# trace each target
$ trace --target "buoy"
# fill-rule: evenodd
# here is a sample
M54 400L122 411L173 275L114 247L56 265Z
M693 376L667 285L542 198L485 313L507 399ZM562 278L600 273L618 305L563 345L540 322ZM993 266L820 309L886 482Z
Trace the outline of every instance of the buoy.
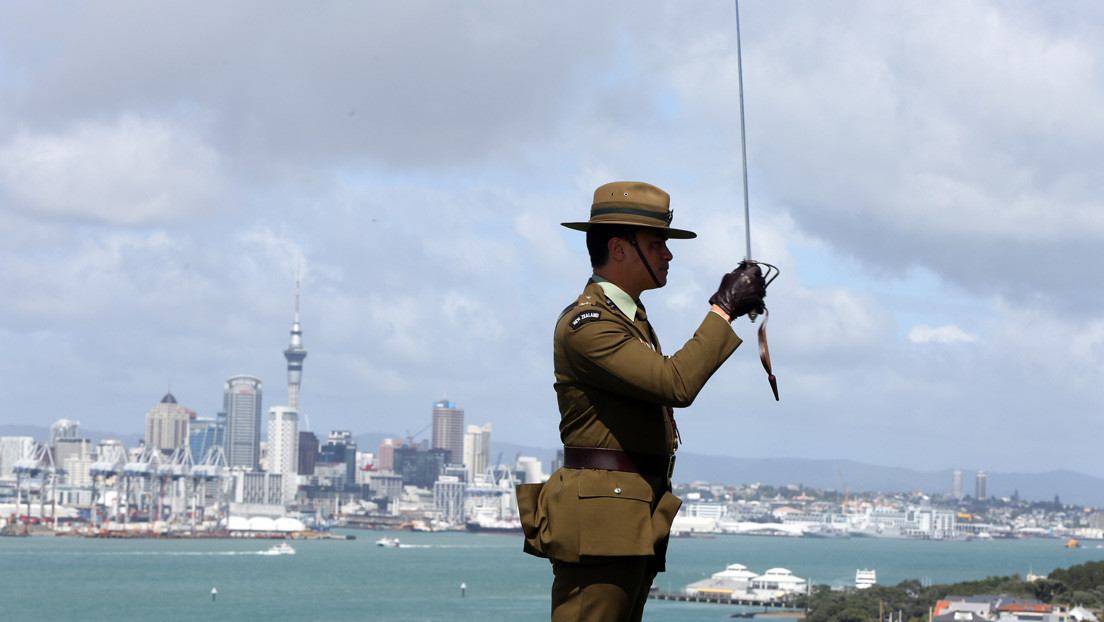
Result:
M460 586L461 590L461 595L462 599L465 595L466 591L466 583L462 582Z
M212 587L211 592L211 597L213 603L216 600L217 594L217 588Z

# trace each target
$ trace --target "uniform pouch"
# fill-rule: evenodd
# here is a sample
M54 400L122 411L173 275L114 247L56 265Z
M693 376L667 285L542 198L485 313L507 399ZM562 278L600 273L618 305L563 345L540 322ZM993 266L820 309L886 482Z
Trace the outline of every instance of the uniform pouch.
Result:
M669 535L673 520L678 511L681 506L682 502L678 497L668 491L661 498L652 516L653 545L657 545L665 538Z
M587 471L587 476L580 478L578 485L579 513L579 554L586 556L630 556L653 555L654 544L651 510L653 492L651 486L638 475L615 471Z
M523 547L524 552L540 557L545 557L544 548L540 540L540 531L546 519L544 512L540 511L539 502L540 494L544 483L516 485L515 491L519 514L525 540Z

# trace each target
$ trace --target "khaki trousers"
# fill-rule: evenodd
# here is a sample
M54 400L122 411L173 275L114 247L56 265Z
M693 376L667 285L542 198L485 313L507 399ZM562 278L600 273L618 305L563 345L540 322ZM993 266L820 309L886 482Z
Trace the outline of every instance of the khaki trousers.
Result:
M551 617L552 622L640 622L653 580L659 571L651 557L616 557L607 562L581 564L553 561L554 580L551 594L552 598Z

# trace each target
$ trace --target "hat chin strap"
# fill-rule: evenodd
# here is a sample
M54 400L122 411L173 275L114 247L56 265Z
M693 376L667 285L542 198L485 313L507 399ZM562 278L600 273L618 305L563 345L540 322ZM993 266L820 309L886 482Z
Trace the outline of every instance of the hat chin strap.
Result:
M657 288L661 288L664 286L659 281L646 258L645 257L636 240L635 231L628 240L631 246L635 248L638 255L648 272L655 284Z

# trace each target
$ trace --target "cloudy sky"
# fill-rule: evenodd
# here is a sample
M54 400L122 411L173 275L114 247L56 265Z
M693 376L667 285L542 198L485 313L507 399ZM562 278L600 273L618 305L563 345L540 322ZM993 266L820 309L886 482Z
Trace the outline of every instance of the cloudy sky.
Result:
M314 431L416 433L428 424L433 403L445 396L467 412L467 424L492 423L494 439L551 448L558 442L551 364L551 331L558 312L580 292L589 273L582 236L557 224L586 217L594 187L611 180L646 180L671 192L676 226L699 231L698 240L674 241L670 285L643 298L669 354L692 335L721 276L745 256L735 10L732 2L264 2L5 2L0 8L0 367L4 393L0 424L48 424L65 416L93 430L139 433L147 411L168 391L205 418L220 410L223 381L236 373L262 377L265 407L287 403L285 361L300 266L305 365L300 407ZM771 351L782 399L774 403L756 352L754 326L742 318L733 324L745 342L679 419L687 452L748 457L847 458L891 466L1035 472L1064 467L1104 477L1100 455L1104 390L1104 208L1104 5L1093 2L745 2L740 4L753 254L783 271L769 291Z

